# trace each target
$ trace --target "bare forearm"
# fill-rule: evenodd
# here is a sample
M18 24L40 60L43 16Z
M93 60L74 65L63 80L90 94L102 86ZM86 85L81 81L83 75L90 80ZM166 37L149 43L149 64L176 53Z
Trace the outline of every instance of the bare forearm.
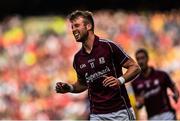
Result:
M125 82L128 82L135 78L139 73L140 75L141 70L140 66L130 57L129 56L129 60L126 61L123 65L123 67L127 69L127 70L122 77L125 79Z
M78 82L76 82L76 83L72 85L72 84L65 83L63 82L57 82L56 84L56 88L55 89L57 93L69 93L67 92L75 93L79 93L84 91L88 88L87 87L83 85Z
M87 86L79 84L80 83L74 83L76 84L72 84L73 88L74 89L70 92L73 93L80 93L86 90L87 88Z
M128 82L135 78L141 71L140 67L136 64L132 65L131 65L124 74L123 76L126 81L127 82Z

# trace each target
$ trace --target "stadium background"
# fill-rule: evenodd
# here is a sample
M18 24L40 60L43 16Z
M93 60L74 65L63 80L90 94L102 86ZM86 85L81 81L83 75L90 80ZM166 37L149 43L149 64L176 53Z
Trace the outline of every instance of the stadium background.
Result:
M80 48L80 44L76 43L72 35L70 26L66 19L67 14L73 10L77 9L90 10L94 12L95 24L95 32L103 38L108 38L119 43L123 47L126 52L134 58L134 51L140 47L146 47L150 53L150 64L169 73L180 90L180 15L179 2L175 0L153 0L149 1L145 0L89 0L63 1L53 0L55 1L45 0L30 0L26 1L20 0L16 0L12 1L8 0L2 0L0 3L0 83L0 119L19 119L26 120L30 119L35 120L43 120L47 119L54 120L67 119L65 120L87 119L88 113L88 103L86 93L78 94L69 94L63 95L55 93L54 88L57 81L62 80L73 84L76 79L76 75L72 67L73 54ZM172 105L177 111L177 116L180 120L180 100L176 105L173 101L171 97L170 97ZM132 90L130 84L126 84L133 107L135 102ZM138 115L138 119L146 119L145 109L142 109ZM168 95L171 95L170 90Z

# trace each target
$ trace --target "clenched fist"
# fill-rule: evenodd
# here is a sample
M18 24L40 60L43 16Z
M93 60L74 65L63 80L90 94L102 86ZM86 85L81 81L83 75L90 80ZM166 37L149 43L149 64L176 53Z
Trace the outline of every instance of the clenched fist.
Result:
M64 93L71 92L73 90L73 86L69 84L61 82L57 82L56 85L56 89L55 89L57 93Z

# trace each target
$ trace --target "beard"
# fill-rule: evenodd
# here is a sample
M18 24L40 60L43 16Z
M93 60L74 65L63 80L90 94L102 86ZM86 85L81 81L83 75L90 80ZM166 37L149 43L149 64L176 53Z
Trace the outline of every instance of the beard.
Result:
M83 31L82 33L78 32L77 32L73 33L75 38L77 42L82 42L82 43L86 41L88 37L89 33L88 35L88 31ZM78 36L77 34L78 33Z
M143 73L144 72L149 68L145 65L140 64L140 67Z

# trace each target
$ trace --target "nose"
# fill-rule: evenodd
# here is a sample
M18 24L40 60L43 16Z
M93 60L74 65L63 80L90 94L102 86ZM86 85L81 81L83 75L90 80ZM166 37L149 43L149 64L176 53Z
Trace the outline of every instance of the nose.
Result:
M75 29L76 28L72 27L72 31L75 31Z
M142 59L139 59L138 62L141 66L144 62Z

